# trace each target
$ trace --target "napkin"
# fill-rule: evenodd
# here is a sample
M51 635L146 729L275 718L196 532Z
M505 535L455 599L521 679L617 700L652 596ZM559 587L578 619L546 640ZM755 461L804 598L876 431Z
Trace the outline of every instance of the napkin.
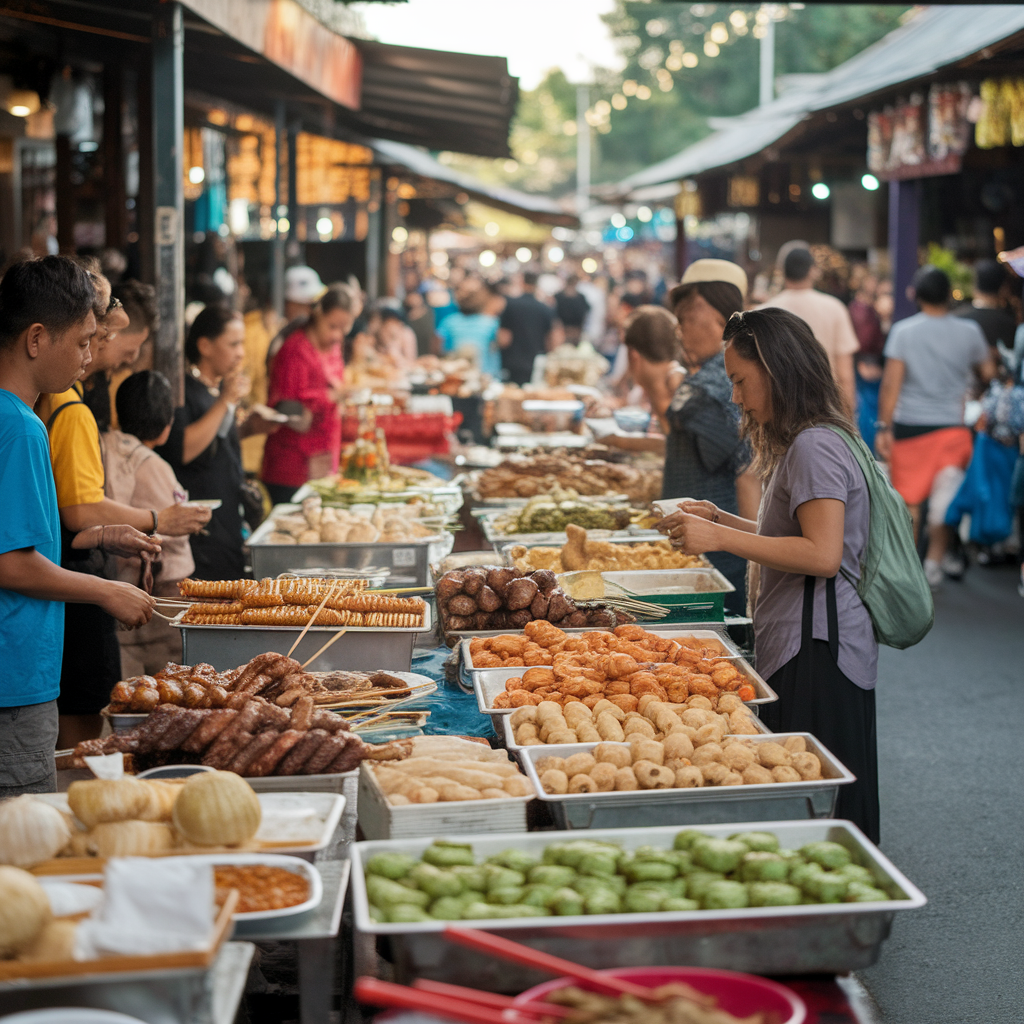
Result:
M103 903L78 927L74 958L81 960L116 954L141 955L207 948L212 928L214 901L214 877L212 867L188 857L149 858L128 857L111 859L104 870Z
M123 753L119 752L106 755L89 755L84 758L86 765L93 773L96 778L111 780L121 779L124 775Z

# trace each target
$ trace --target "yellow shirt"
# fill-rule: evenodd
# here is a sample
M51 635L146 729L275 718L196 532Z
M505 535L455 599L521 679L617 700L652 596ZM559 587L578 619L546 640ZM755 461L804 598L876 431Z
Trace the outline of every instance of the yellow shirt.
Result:
M98 425L92 412L82 401L82 387L77 383L63 394L41 396L36 408L49 434L51 460L56 488L58 508L82 504L93 504L103 500L105 479ZM54 417L54 412L64 406L68 406Z
M265 321L263 312L257 309L244 315L245 343L245 370L251 381L251 387L248 405L265 404L268 397L267 355L272 338ZM243 438L241 444L243 465L246 473L260 474L266 437L263 433Z

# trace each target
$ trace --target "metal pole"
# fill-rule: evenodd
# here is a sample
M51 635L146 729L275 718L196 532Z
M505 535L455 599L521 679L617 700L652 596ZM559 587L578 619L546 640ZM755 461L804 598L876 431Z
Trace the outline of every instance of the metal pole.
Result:
M284 308L285 238L277 229L276 225L280 215L280 208L287 203L284 176L285 154L287 150L286 136L287 132L285 104L283 100L277 100L275 112L275 204L273 214L275 225L275 231L272 242L271 282L271 298L274 311L277 317L284 318Z
M894 322L914 314L915 302L907 296L907 291L918 268L918 256L921 180L889 181L889 208L888 235L889 257L893 278Z
M762 106L774 100L775 56L775 29L774 6L770 4L762 5L761 10L767 13L767 19L764 25L764 33L760 41L760 75L759 102Z
M183 29L181 4L173 1L156 5L153 24L152 69L152 132L154 155L155 228L154 239L157 298L160 318L154 346L155 367L169 378L180 403L183 399L184 228L183 165Z
M591 161L591 131L585 115L589 107L589 86L582 85L577 87L577 118L576 210L578 216L590 206Z

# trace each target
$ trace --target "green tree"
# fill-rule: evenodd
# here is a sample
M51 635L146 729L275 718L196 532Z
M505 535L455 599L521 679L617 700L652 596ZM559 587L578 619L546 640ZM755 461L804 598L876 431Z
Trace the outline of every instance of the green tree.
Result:
M700 3L693 4L618 0L615 9L604 17L627 63L620 75L601 74L598 82L611 111L599 121L600 158L596 165L595 180L614 180L682 150L708 133L707 117L740 115L758 103L760 17L761 5ZM776 75L826 71L848 59L898 26L907 8L871 5L776 5Z

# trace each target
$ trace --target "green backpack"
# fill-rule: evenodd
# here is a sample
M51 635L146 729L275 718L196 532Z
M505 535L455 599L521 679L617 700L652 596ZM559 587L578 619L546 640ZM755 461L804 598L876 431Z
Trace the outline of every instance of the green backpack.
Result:
M881 469L863 440L835 427L829 427L844 440L861 468L868 488L870 503L870 527L859 583L845 570L840 571L855 587L870 615L878 642L898 649L904 649L920 642L933 626L934 606L931 589L925 577L915 542L912 521L905 503Z

